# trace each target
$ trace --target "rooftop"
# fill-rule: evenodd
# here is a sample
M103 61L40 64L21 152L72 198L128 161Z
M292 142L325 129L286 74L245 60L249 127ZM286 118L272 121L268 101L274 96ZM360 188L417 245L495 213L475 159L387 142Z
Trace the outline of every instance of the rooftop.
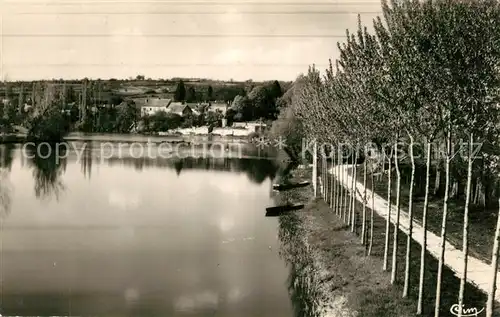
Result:
M168 108L169 111L174 113L181 114L182 114L186 107L189 108L189 106L188 104L184 104L180 102L172 102Z
M168 106L172 103L172 99L150 97L149 97L147 98L146 98L144 103L143 106L146 107L170 107Z

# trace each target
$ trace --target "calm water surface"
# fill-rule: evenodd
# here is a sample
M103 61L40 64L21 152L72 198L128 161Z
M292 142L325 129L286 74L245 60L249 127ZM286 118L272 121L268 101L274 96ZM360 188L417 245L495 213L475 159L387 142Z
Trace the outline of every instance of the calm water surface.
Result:
M289 270L278 254L277 219L264 217L265 208L274 204L270 192L271 184L277 170L271 161L248 159L197 159L169 160L125 157L102 160L96 157L95 151L86 151L80 160L70 150L69 157L58 162L55 157L43 158L35 154L33 158L24 158L20 146L0 145L0 232L1 246L0 269L1 278L0 315L7 316L267 316L277 317L294 316L288 289Z

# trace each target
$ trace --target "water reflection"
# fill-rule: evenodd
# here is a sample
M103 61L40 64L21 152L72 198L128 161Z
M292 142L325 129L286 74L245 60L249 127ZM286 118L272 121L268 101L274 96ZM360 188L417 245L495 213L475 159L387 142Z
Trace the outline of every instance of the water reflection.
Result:
M11 207L11 188L7 173L9 173L8 172L2 169L0 169L0 220L2 220L6 218L10 213Z
M56 151L56 146L48 146L26 146L26 153L28 160L28 166L33 168L34 188L35 196L40 199L49 199L54 196L58 201L65 188L63 183L61 177L66 169L67 162L65 156L67 151L62 147L58 149L59 152Z
M177 176L179 176L182 170L183 166L183 161L181 160L179 160L174 163L174 164Z
M0 145L0 220L4 219L9 215L11 210L12 202L11 196L12 188L9 178L9 174L11 169L14 158L14 150L15 146L11 144L7 144L3 145Z
M15 145L13 144L0 144L0 168L2 169L6 169L10 171L12 164L14 160L14 153Z
M89 179L91 178L92 170L93 157L92 150L92 142L85 142L84 144L81 162L81 168L82 172L84 175L84 177Z
M23 166L18 145L15 152L10 178L15 188L23 189L11 194L12 212L2 228L2 302L0 314L7 316L186 316L291 316L291 307L285 284L288 272L277 254L276 230L277 219L264 218L265 208L272 204L267 183L255 184L276 174L272 161L225 159L185 159L181 161L154 159L100 159L97 151L69 150L67 159L50 156L47 150L28 149ZM47 201L41 208L39 198L57 195L65 186L64 199Z
M208 170L221 171L242 172L246 174L251 181L257 184L262 184L268 177L273 181L277 174L278 168L274 162L270 160L244 159L226 158L195 158L191 157L182 159L157 159L144 157L140 158L127 157L119 158L115 157L107 160L110 165L120 165L134 167L136 170L141 171L146 168L172 168L176 170L177 175L180 175L182 171L189 170Z

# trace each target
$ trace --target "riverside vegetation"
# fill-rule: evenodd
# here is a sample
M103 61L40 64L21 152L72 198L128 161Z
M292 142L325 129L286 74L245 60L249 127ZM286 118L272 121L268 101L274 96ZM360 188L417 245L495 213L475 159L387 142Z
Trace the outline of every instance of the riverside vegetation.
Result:
M396 204L396 209L387 211L395 216L394 231L389 220L382 232L371 231L373 218L368 215L370 204L365 191L363 208L358 210L352 187L347 191L333 180L325 185L332 208L348 208L343 217L353 231L359 230L361 243L372 251L374 235L384 235L383 269L390 273L392 284L402 284L401 297L415 296L416 302L415 313L430 314L428 304L424 300L431 286L435 295L433 306L435 316L449 313L449 307L442 307L443 296L452 290L445 288L445 241L450 241L463 250L464 260L460 284L454 291L459 308L468 304L467 277L467 260L470 253L489 257L491 264L491 286L485 303L487 316L492 316L494 311L500 227L499 208L499 120L500 6L497 1L405 1L382 1L383 14L372 22L372 32L358 17L358 29L352 33L348 31L345 42L337 44L341 56L322 73L312 65L306 74L298 77L290 90L286 108L281 112L273 129L274 134L286 136L288 144L298 152L301 139L317 140L318 144L329 144L322 152L320 175L328 175L325 167L335 168L348 163L353 174L359 174L359 180L367 187L373 183L377 192ZM402 207L407 211L412 223L418 220L425 230L435 231L441 238L441 248L433 287L428 282L428 260L425 255L425 247L420 250L420 260L414 263L412 227L401 245L399 222ZM404 263L396 256L404 251ZM421 245L427 246L425 234ZM417 281L411 280L414 274L418 275Z

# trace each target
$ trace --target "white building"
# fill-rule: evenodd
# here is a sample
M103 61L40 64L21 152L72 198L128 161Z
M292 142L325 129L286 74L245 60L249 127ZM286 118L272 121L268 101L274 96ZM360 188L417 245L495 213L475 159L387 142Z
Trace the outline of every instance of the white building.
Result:
M148 115L150 116L155 114L159 112L165 112L169 111L167 110L170 105L173 101L171 99L159 98L149 97L151 98L146 98L144 105L141 106L141 116L145 116Z

